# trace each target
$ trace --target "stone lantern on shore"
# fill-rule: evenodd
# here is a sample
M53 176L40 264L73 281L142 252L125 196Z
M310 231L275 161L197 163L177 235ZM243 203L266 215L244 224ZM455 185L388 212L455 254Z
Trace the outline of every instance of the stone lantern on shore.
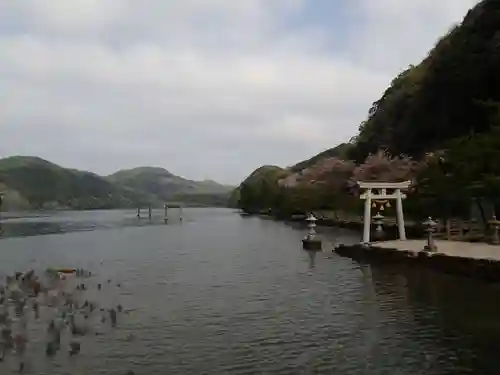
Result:
M317 220L312 213L307 216L306 220L309 232L302 241L304 250L322 250L322 244L321 239L317 238L315 229Z
M429 216L427 220L422 223L423 227L424 225L424 230L427 234L427 243L425 247L424 246L424 251L432 252L436 252L437 248L434 241L433 234L437 225L437 223Z
M488 223L493 229L492 237L491 240L491 244L498 245L500 244L499 232L500 226L500 221L498 220L497 219L495 215L494 214L492 218Z

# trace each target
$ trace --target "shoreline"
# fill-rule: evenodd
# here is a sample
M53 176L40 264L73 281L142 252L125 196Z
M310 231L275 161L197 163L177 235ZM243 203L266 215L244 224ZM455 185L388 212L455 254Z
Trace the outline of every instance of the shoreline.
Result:
M434 252L423 251L427 241L423 239L424 232L422 226L415 223L410 223L405 226L408 240L390 240L397 237L397 225L393 223L385 223L384 228L386 240L374 242L367 246L360 243L352 245L339 244L333 251L341 256L350 258L361 263L402 264L414 268L419 267L426 268L447 274L496 283L500 283L500 246L481 242L457 241L434 239L438 250ZM363 228L363 223L359 221L336 220L320 218L317 222L317 226L344 228L361 232ZM268 214L255 214L250 216L264 217L279 221L301 223L305 223L303 217L278 218Z
M360 232L362 234L364 224L362 220L347 220L317 217L316 225L320 227L337 228L342 228ZM266 213L239 213L244 217L259 217L283 222L298 223L306 224L305 219L305 215L278 216ZM421 225L422 224L411 222L405 222L405 229L408 238L422 238L425 234ZM385 221L383 225L384 233L384 238L390 239L398 237L398 229L396 221ZM373 225L372 227L372 239L376 235Z
M426 243L426 240L408 240L406 241L393 241L375 242L368 246L360 244L350 245L340 245L334 250L338 255L362 262L371 261L380 261L384 263L399 263L417 267L421 266L445 273L472 278L495 283L500 282L500 246L483 243L473 243L458 241L436 240L437 252L428 252L423 250Z

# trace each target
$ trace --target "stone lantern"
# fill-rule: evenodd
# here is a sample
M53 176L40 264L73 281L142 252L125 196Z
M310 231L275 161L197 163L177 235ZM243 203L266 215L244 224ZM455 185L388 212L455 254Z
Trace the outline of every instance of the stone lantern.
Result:
M493 215L492 219L487 223L490 224L493 229L492 237L491 240L491 244L498 245L500 244L499 232L500 226L500 221L498 220L497 219L495 215Z
M315 229L317 220L313 214L309 214L306 219L307 224L309 232L302 241L304 250L322 250L322 244L321 240L317 238Z
M376 225L375 230L375 234L377 239L381 239L384 235L383 226L383 222L384 216L379 212L374 216L373 217L373 223Z
M427 243L425 247L424 246L424 251L432 252L436 252L437 248L434 241L433 234L437 226L437 222L433 221L431 217L427 217L429 218L421 224L424 226L424 230L427 234Z

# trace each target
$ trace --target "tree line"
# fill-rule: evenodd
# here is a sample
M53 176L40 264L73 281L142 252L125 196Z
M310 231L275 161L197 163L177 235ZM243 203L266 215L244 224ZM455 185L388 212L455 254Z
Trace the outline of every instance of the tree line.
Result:
M485 203L498 206L500 185L500 0L483 0L468 12L463 20L440 39L421 63L410 66L394 78L387 89L369 110L367 118L360 126L358 133L350 142L342 144L289 168L281 169L275 167L258 170L242 183L233 196L233 201L241 208L249 212L268 211L279 216L319 209L328 209L360 213L361 204L356 189L356 181L398 181L412 179L413 186L405 203L405 212L411 216L468 217L471 207L476 206L485 216Z

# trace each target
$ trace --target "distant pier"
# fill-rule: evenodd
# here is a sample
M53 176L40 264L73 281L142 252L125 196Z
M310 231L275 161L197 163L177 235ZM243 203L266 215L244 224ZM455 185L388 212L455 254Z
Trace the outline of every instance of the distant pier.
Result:
M179 217L182 222L182 209L183 209L182 205L178 204L164 204L164 218L165 222L168 221L168 210L173 208L174 209L179 209L180 214ZM147 207L148 213L148 218L152 220L152 205L148 205ZM136 213L137 218L141 218L141 206L138 206L137 209L137 215Z

